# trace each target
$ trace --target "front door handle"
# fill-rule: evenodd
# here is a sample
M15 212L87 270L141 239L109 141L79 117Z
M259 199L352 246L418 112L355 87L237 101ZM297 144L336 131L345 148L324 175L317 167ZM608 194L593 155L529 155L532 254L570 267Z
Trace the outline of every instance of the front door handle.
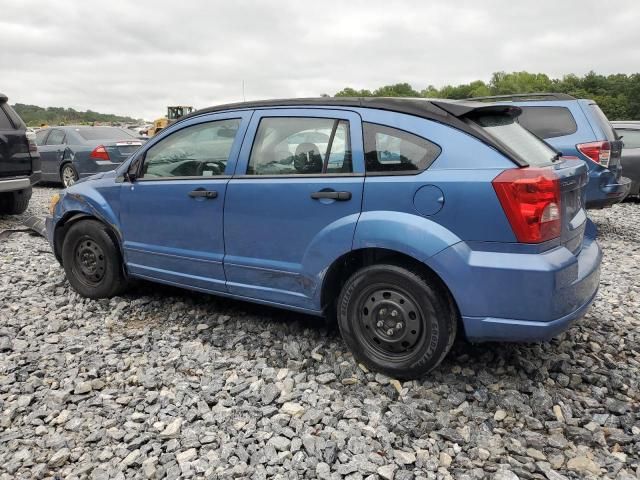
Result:
M217 197L218 195L217 191L211 191L202 189L198 189L190 192L189 191L189 196L193 198L203 198L212 199Z
M351 200L352 196L351 192L347 191L322 190L322 191L315 192L311 194L311 199L332 199L340 201L346 201Z

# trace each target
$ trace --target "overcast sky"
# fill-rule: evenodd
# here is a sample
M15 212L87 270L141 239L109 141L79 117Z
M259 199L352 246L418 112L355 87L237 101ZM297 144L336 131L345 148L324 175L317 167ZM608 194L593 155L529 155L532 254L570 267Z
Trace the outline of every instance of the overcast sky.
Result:
M631 73L640 71L640 0L619 0L606 7L602 0L561 0L405 1L351 0L347 1L151 0L0 0L0 91L10 96L10 102L75 108L151 119L164 114L167 104L191 104L199 108L241 99L244 79L246 99L310 96L335 92L346 86L373 89L389 83L409 82L417 89L489 78L492 72L524 70L558 76L568 73Z

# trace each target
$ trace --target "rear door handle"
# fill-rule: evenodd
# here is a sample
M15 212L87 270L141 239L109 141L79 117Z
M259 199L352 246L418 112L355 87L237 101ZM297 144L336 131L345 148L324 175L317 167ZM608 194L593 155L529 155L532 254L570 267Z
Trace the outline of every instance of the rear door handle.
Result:
M193 198L203 198L212 199L217 197L218 195L217 191L202 190L198 189L190 192L189 191L189 196Z
M340 201L346 201L351 200L352 196L351 192L347 191L340 191L325 190L312 193L311 196L312 199L332 199Z

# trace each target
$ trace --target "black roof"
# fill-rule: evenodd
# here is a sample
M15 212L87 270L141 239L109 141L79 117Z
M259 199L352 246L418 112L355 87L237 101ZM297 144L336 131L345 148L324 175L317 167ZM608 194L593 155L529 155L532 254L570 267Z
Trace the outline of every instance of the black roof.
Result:
M182 118L188 118L198 115L209 113L232 110L276 107L299 106L325 106L370 108L404 113L445 123L449 123L452 117L460 118L475 112L481 112L509 113L514 116L520 113L519 109L508 106L503 106L488 105L482 102L402 97L320 97L318 98L303 98L264 100L233 103L214 106L198 110Z

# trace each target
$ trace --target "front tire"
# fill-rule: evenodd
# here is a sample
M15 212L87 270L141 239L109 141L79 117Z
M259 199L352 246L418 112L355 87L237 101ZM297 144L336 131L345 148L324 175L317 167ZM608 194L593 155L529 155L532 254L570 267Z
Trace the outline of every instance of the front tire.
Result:
M78 173L73 164L69 163L65 163L61 168L60 173L61 182L66 189L74 184L75 184L79 177Z
M382 372L394 378L413 379L423 376L440 364L452 346L457 331L457 315L447 292L434 281L419 273L394 265L374 265L360 269L347 280L338 299L337 312L338 323L342 336L357 360L373 370Z
M106 226L97 220L81 220L70 227L64 238L62 248L62 261L68 281L77 292L86 297L93 298L109 298L122 292L126 287L126 280L122 267L122 259L117 245L110 235Z

